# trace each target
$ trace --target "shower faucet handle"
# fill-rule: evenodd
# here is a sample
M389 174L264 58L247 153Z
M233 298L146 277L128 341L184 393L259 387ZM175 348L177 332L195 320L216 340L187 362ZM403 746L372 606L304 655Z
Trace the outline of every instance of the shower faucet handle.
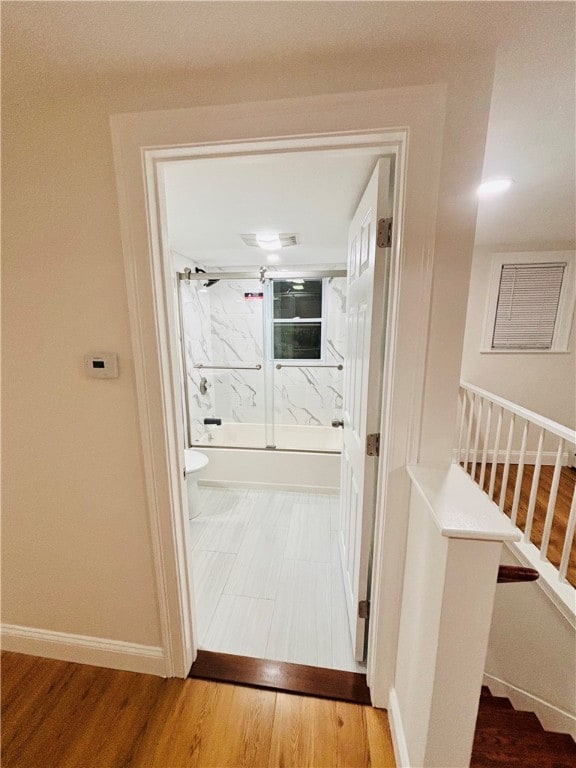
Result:
M343 420L339 420L335 419L336 420L332 420L331 423L332 427L336 428L345 426Z

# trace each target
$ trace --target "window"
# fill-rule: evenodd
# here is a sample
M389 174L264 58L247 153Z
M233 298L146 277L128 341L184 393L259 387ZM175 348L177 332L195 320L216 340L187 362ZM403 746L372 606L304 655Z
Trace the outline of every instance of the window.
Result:
M272 317L273 327L273 338L274 360L320 360L323 356L323 283L322 279L308 280L273 280L273 305Z
M575 255L571 252L551 253L499 254L494 256L484 335L484 352L549 352L566 351L572 318L574 301L573 268Z

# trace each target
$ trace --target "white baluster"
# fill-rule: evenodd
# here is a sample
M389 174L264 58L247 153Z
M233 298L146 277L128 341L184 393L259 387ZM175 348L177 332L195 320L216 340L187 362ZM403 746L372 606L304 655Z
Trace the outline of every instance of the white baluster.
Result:
M568 521L566 533L559 571L559 576L560 580L565 580L568 567L573 539L576 527L576 487L575 487L572 500L570 515Z
M554 470L551 486L545 521L540 552L541 559L546 561L548 547L551 533L555 510L556 501L562 467L562 463L565 443L563 439L559 439Z
M483 398L479 398L476 419L476 424L473 453L473 460L470 474L473 480L475 480L475 476L477 463L480 434L482 418L483 408Z
M524 536L524 541L529 542L530 540L536 502L540 477L542 458L544 435L544 429L541 428L539 434L538 445L529 500L525 527Z
M513 524L516 524L517 515L524 470L527 440L529 429L529 422L525 420L524 425L519 459L517 467L517 474L514 494L511 515L511 520Z
M460 388L459 392L460 408L460 421L458 437L458 444L456 457L456 463L460 464L462 457L462 445L464 433L464 429L466 412L467 394L464 389Z
M471 439L473 420L474 413L476 400L476 396L477 395L473 394L470 399L470 406L468 416L467 434L465 455L464 460L464 471L467 472L470 450Z
M500 511L504 512L504 506L507 488L510 464L511 453L515 422L515 414L511 414L509 428L505 459L500 492L499 506Z
M479 481L479 485L482 490L484 489L484 483L487 459L488 442L490 434L493 405L490 401L488 408L483 444L482 458L480 476Z
M499 449L502 425L503 417L503 407L500 405L499 410L495 438L491 469L490 483L489 488L489 492L488 494L491 501L494 495L494 491L499 455Z

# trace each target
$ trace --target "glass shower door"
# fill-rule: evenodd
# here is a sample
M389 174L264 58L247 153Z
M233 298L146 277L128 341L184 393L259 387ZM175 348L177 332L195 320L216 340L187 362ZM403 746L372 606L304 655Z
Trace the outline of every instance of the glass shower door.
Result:
M224 277L218 281L180 280L182 325L181 332L184 341L186 377L185 404L188 410L189 442L191 446L243 448L264 448L266 444L266 405L264 335L264 291L259 279L233 279Z

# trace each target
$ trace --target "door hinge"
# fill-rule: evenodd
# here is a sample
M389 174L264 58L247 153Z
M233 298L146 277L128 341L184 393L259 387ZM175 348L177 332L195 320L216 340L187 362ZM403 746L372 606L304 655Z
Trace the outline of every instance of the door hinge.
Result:
M375 433L367 435L366 442L366 456L379 456L380 444L380 433Z
M370 602L367 600L363 600L358 602L358 618L363 619L368 619L370 612Z
M377 246L381 248L390 247L392 243L392 233L393 217L388 218L383 218L378 221L377 234Z

